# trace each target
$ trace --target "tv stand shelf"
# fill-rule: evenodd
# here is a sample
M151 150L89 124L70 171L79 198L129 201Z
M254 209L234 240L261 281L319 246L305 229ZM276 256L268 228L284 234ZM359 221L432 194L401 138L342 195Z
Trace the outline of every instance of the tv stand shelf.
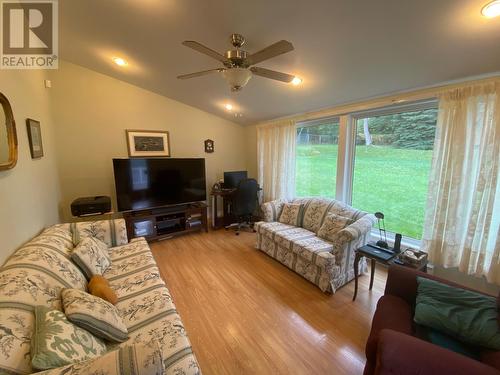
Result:
M192 204L186 204L134 211L127 212L123 215L126 222L128 238L145 237L148 242L157 241L174 237L180 235L204 230L208 233L207 210L207 205L204 203L194 203Z

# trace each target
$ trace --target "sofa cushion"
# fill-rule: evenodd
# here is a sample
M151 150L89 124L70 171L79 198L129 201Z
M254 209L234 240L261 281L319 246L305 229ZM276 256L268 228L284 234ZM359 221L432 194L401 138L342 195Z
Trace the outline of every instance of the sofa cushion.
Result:
M118 310L110 303L100 298L76 289L63 289L62 294L62 301L66 317L73 323L83 328L98 337L113 342L124 342L128 337L128 332L126 327L118 313Z
M115 219L113 220L107 220L72 223L70 227L73 237L73 242L76 247L80 241L80 240L86 237L95 237L107 244L110 247L126 244L128 242L127 238L126 227L124 223L124 219Z
M286 224L295 226L299 226L302 216L303 205L299 204L285 203L279 217L279 222Z
M264 221L269 222L277 221L280 216L284 204L288 202L284 199L279 199L277 200L276 200L264 203L261 206L262 213Z
M498 317L496 298L464 289L454 287L423 277L417 277L418 287L414 320L417 323L447 334L469 344L492 349L500 350L500 329L497 321Z
M58 368L37 373L41 375L95 374L118 375L134 374L149 375L159 375L165 373L162 354L156 342L152 342L147 345L138 344L136 345L125 345L102 356L97 358Z
M296 226L291 225L278 222L265 222L264 221L255 223L255 230L260 234L270 239L274 239L275 235L281 231L297 228Z
M377 350L377 343L379 334L382 329L389 329L411 335L413 330L412 323L413 313L410 305L409 305L401 298L386 294L379 299L375 313L372 322L371 332L366 344L366 356L369 361L375 361Z
M59 367L99 356L106 353L106 347L103 341L95 337L90 333L83 329L68 321L63 312L56 310L51 310L44 306L36 306L35 311L36 320L35 329L32 339L31 351L32 363L33 368L42 370Z
M318 237L332 242L339 231L343 229L354 222L352 221L354 220L347 218L332 213L328 213L323 223L318 231Z
M78 245L76 246L71 255L71 260L79 267L89 280L91 279L93 275L101 275L108 269L111 264L107 249L106 244L94 237L87 237L82 239Z
M327 198L297 198L292 201L292 203L297 204L299 203L304 205L303 221L301 226L315 233L317 233L324 221L328 213L333 213L353 220L354 222L367 214L362 211L355 209L354 208L336 200Z

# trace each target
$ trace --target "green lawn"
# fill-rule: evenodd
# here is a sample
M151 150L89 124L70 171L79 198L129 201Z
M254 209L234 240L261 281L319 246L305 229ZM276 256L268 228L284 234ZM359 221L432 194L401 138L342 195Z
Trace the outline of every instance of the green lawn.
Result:
M400 149L384 146L363 146L356 147L352 206L370 212L380 211L384 213L387 230L399 233L412 238L421 239L428 185L428 177L431 165L432 151ZM296 192L298 196L316 196L335 197L335 188L337 157L337 145L318 145L314 146L297 146L297 175Z

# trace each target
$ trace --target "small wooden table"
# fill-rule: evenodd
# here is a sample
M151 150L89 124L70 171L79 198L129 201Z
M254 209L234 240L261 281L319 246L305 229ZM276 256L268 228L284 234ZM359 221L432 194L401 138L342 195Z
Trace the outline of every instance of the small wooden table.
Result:
M355 282L355 289L353 299L354 302L357 296L358 287L359 263L362 257L364 257L371 260L370 281L369 290L372 290L376 262L388 265L392 264L393 259L396 258L399 253L394 253L390 250L380 249L372 247L375 246L368 244L358 248L355 252L354 268Z

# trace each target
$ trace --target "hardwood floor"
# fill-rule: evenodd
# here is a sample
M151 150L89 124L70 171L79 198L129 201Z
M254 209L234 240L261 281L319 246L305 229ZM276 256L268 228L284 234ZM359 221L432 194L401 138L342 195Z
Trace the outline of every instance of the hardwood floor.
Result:
M357 300L352 302L354 286L353 281L333 295L325 295L316 287L268 256L254 248L255 234L246 232L237 237L231 232L221 230L208 233L194 234L152 244L151 248L186 328L204 375L219 374L362 374L365 360L364 349L376 303L383 292L387 271L377 269L373 290L368 292L369 275L361 276Z

